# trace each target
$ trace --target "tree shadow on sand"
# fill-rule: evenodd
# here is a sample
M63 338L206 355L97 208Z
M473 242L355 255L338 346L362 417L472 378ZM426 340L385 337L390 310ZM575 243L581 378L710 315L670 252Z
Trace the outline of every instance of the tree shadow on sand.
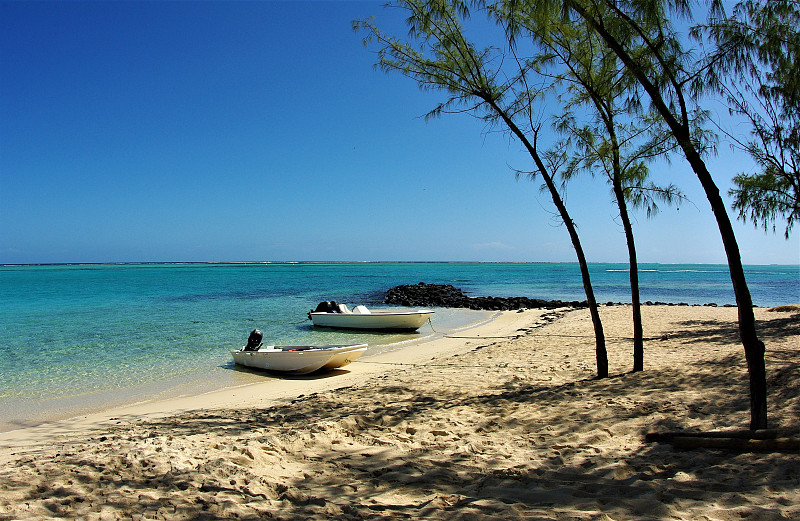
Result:
M670 445L642 443L645 430L728 428L745 425L749 406L743 357L737 354L664 370L624 374L601 380L587 379L553 385L505 378L477 394L465 394L456 387L416 387L414 375L399 377L298 398L287 404L266 409L210 411L123 425L94 440L96 451L65 450L50 467L32 458L21 463L35 469L30 482L14 484L54 516L70 517L62 510L91 488L104 490L103 501L116 512L138 511L184 519L273 519L505 519L610 518L661 519L715 510L723 517L789 518L800 514L792 502L800 488L800 454L740 454L714 450L676 451ZM780 391L771 396L771 413L785 426L796 430L800 407L800 363L796 349L770 351L769 372ZM730 344L739 336L734 326L721 322L688 322L668 335L688 350L696 340ZM191 441L188 451L200 451L192 465L174 466L157 452L171 450L175 440ZM797 329L798 317L760 322L760 332L766 343ZM126 447L145 447L153 443L151 456L124 453Z
M285 456L305 463L311 476L272 484L273 500L289 518L319 515L340 510L344 518L450 518L470 516L550 515L553 510L591 512L645 519L659 519L697 504L716 503L721 509L745 506L747 496L796 490L800 457L792 456L788 470L784 455L731 454L718 451L677 452L665 445L640 445L630 450L603 454L602 445L625 433L625 423L646 413L653 417L652 428L674 428L683 419L663 415L704 416L720 400L745 415L748 403L728 389L732 371L729 359L718 363L700 362L689 367L657 375L629 374L602 381L586 380L555 386L528 386L475 396L438 393L434 396L405 386L382 387L381 404L365 412L363 402L347 407L346 395L333 402L324 396L312 396L285 407L217 416L209 414L153 427L174 432L223 431L228 436L270 446L275 434L300 432L321 417L329 424L347 424L347 436L357 441L352 451L340 450L323 435L318 443L313 436L303 439L309 453L286 451ZM425 433L425 442L404 447L397 441L411 430L424 430L410 425L424 425L472 409L492 420ZM498 431L517 441L516 448L531 452L531 462L507 464L504 446L495 448L488 443ZM533 422L523 414L506 414L512 406L555 411ZM677 401L675 392L702 384L702 397L689 402ZM627 393L648 389L653 400L634 404L623 401ZM210 474L209 478L225 485L228 474ZM473 437L471 444L461 445L461 439ZM489 433L482 444L478 431Z
M738 327L735 322L712 320L692 320L677 323L686 328L667 333L668 338L680 340L688 344L707 342L723 344L740 343ZM800 314L787 317L778 317L773 319L757 321L756 328L760 339L767 344L771 340L775 340L788 335L800 335Z

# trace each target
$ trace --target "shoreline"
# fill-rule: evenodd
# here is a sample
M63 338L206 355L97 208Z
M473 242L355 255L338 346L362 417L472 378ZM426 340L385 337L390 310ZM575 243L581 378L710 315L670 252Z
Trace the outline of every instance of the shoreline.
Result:
M109 262L69 262L47 263L1 263L0 267L49 266L84 266L149 265L258 265L270 264L403 264L549 264L577 264L577 261L418 261L384 260L365 261L349 260L342 261L308 260L291 261L287 260L272 260L268 261L131 261ZM698 263L676 262L669 263L659 262L642 262L643 265L657 265L674 266L691 265L714 266L728 266L725 262L713 263ZM770 263L768 264L745 264L745 266L784 266L795 267L799 264L788 264ZM589 264L627 264L624 262L609 262L597 261Z
M6 411L5 418L0 414L0 433L35 427L44 424L56 423L140 404L204 395L227 389L285 380L287 376L278 374L235 366L227 350L222 349L221 364L213 363L213 379L209 380L195 371L186 376L170 375L154 383L142 382L129 386L62 396L48 396L38 399L28 398L15 402L9 399L0 406L0 412ZM459 316L451 316L435 326L426 323L415 335L384 334L369 341L369 350L362 358L366 360L380 354L420 343L427 343L435 341L444 335L453 334L490 323L498 313L493 311L455 310ZM410 337L397 340L398 335Z
M307 392L320 392L334 386L355 384L360 376L379 372L379 367L370 367L379 364L419 363L418 359L432 355L436 356L454 347L458 340L435 332L432 338L413 339L393 344L377 345L375 353L364 357L340 370L317 375L295 376L284 376L252 370L246 371L255 378L266 378L265 382L254 381L198 393L183 394L175 397L148 399L132 403L109 407L69 417L8 430L0 430L0 453L12 446L23 446L34 440L46 440L52 436L68 434L72 432L102 428L117 424L121 421L181 414L200 409L242 406L242 400L249 406L254 403L261 404L266 400L279 401L288 399ZM473 325L455 329L453 334L458 335L468 332L472 334L493 336L507 333L509 327L523 326L528 317L505 317L503 313L495 313L488 318L482 319Z
M351 363L350 370L325 378L291 378L273 386L258 384L222 393L136 406L32 429L0 433L0 518L132 519L151 518L178 520L203 518L350 519L602 519L794 519L800 517L800 454L793 452L738 453L715 450L677 450L668 444L645 441L646 432L675 430L703 432L746 428L749 420L746 365L738 336L736 308L690 307L644 307L645 371L631 374L630 306L600 307L608 348L611 378L595 379L593 327L587 310L505 312L489 324L432 342L385 353L372 364ZM796 437L800 435L800 314L796 308L784 311L754 310L767 352L769 426Z

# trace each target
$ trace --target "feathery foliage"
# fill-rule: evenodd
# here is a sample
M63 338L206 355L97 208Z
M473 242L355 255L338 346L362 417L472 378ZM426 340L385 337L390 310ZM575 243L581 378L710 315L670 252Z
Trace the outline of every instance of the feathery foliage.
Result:
M464 36L463 21L469 19L471 13L467 4L460 0L399 0L390 6L405 9L408 13L409 43L383 32L370 21L356 21L353 29L366 31L365 45L378 44L378 66L385 71L399 72L415 80L422 89L444 91L450 96L428 113L427 118L436 117L445 112L466 112L508 132L524 146L536 165L531 176L540 176L569 234L578 259L588 304L594 327L598 377L608 377L608 362L603 331L586 261L575 224L570 217L555 181L558 170L564 164L563 155L558 146L540 152L538 140L541 127L538 110L547 90L535 82L535 70L529 63L516 57L512 49L493 47L478 48ZM479 11L485 8L482 3L474 2Z
M737 146L749 153L759 167L760 172L739 174L734 177L735 188L730 191L734 198L733 207L742 221L749 220L768 231L770 226L774 232L780 219L787 221L784 236L788 239L793 226L800 218L800 3L796 0L775 0L765 1L747 0L736 4L731 17L721 16L695 28L692 34L699 39L707 35L717 48L708 58L707 84L726 98L731 112L745 117L752 125L751 140L734 139Z

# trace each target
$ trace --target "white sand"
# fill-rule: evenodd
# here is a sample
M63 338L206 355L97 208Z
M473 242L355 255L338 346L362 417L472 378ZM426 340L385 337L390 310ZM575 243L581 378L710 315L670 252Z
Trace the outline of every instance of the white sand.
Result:
M652 306L643 308L645 324L645 372L631 374L630 306L602 308L612 378L595 380L594 343L588 311L506 313L492 323L458 335L357 362L334 375L307 379L287 379L193 397L141 405L0 435L0 519L714 519L800 519L800 453L742 453L708 450L678 451L670 445L644 442L645 431L745 429L749 421L746 366L737 333L735 308ZM800 315L797 311L773 312L757 308L760 334L767 346L770 426L797 435L800 430Z

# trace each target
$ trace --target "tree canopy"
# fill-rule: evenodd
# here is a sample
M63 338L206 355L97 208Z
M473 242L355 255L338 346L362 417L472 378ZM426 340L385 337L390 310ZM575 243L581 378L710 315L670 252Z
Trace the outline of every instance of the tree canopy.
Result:
M740 219L774 231L780 219L786 222L784 236L788 239L794 225L800 217L800 3L796 0L775 0L765 1L747 0L737 4L730 16L721 16L695 28L694 35L698 38L707 37L717 46L707 59L708 67L705 77L709 85L725 97L731 113L746 117L752 128L750 139L733 138L736 146L748 152L755 161L759 171L738 173L734 178L735 187L729 192L734 198L733 206Z
M467 39L462 22L471 16L469 5L459 0L401 0L389 6L404 9L408 14L407 23L409 30L407 41L385 33L369 21L354 22L354 29L366 31L365 44L378 44L378 65L382 70L399 72L415 80L422 89L445 91L449 96L428 113L429 118L451 111L463 111L505 130L521 143L532 159L535 167L530 174L541 178L569 235L579 263L585 292L595 332L597 371L598 377L608 377L608 362L602 326L586 260L576 226L568 212L556 181L557 172L564 165L563 154L558 147L541 150L538 140L541 128L539 111L543 105L548 88L531 76L536 72L531 63L517 58L507 45L480 48Z
M449 97L428 113L429 118L450 111L462 111L504 128L524 145L536 165L532 175L541 176L572 239L584 277L584 283L595 327L599 376L607 369L604 340L580 241L555 182L555 175L582 168L609 167L619 203L627 200L621 183L633 184L643 173L647 153L660 155L673 148L681 153L700 182L720 232L738 308L740 337L744 348L750 380L751 429L767 427L765 348L757 335L752 299L745 277L740 251L726 205L706 162L715 143L706 129L709 113L703 106L710 89L724 89L724 74L734 74L743 81L751 74L743 69L742 63L779 63L788 54L771 48L774 44L741 50L741 61L713 51L722 49L722 40L711 52L701 53L676 28L677 19L694 23L690 0L450 0L400 0L394 4L408 10L409 41L386 35L369 22L357 22L354 27L368 31L367 42L379 43L378 65L386 71L398 71L416 80L421 88L448 92ZM486 12L505 32L505 40L494 46L478 47L466 38L461 22L469 18L471 8ZM549 113L563 109L556 119L570 136L542 152L539 143L542 114L555 91L559 96ZM752 90L785 114L784 108L797 101L788 90L792 76L776 70L767 78L774 82L768 88ZM579 120L568 112L578 106L588 107L598 117ZM710 0L712 21L724 19L721 0ZM623 164L621 152L632 153L633 160ZM760 219L773 215L771 209L754 214ZM791 132L780 143L791 143L797 136ZM797 1L777 0L793 7ZM752 197L742 204L752 209ZM654 139L642 139L642 131ZM766 136L774 142L774 132Z

